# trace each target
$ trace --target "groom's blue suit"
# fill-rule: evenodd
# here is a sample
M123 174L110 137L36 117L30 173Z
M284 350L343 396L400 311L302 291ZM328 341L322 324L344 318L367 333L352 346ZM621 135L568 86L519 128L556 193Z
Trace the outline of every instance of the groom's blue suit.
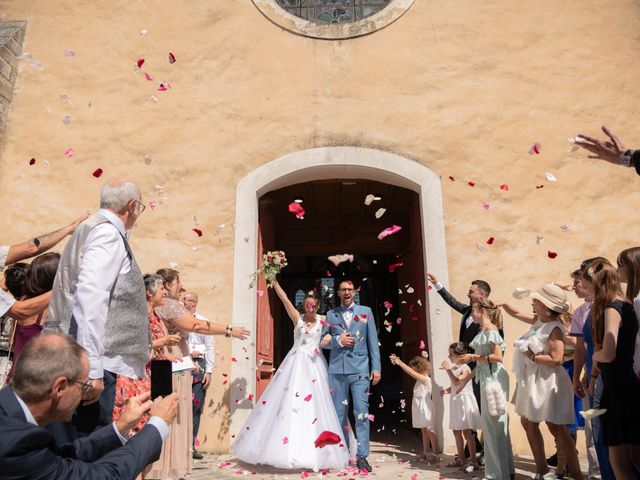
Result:
M353 318L348 328L342 315L346 310L342 305L326 313L326 324L323 329L323 336L329 332L332 338L330 343L323 348L331 349L329 367L329 381L332 392L333 401L338 418L344 428L348 423L347 409L349 390L352 396L355 421L355 431L358 443L356 456L365 457L369 454L369 432L368 403L370 380L370 370L381 372L380 356L376 326L372 312L369 307L353 304L348 308L353 308ZM351 347L342 347L339 342L339 338L346 329L355 340L355 345ZM345 432L345 438L348 443L348 434Z

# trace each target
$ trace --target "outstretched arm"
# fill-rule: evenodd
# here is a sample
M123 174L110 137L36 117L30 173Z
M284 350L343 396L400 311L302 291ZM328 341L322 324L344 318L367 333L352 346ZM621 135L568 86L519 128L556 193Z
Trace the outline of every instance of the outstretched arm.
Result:
M274 284L274 288L278 296L282 302L287 312L287 313L293 324L295 326L300 316L300 314L293 304L291 302L277 280L276 280Z
M398 357L394 353L390 357L391 363L398 366L406 373L413 378L424 383L427 381L427 376L421 374L417 372L410 367L406 364Z
M533 324L535 320L535 316L529 313L525 313L510 305L506 303L496 303L496 307L501 307L512 317L522 321L529 324Z
M72 234L77 226L89 216L89 212L66 226L60 229L50 233L38 236L27 241L10 246L6 260L6 265L10 265L31 257L38 255L48 250L57 244L66 236Z
M430 273L426 273L429 280L434 286L434 287L438 293L448 305L459 313L464 314L469 307L469 305L463 303L458 301L442 284L440 284L436 276Z

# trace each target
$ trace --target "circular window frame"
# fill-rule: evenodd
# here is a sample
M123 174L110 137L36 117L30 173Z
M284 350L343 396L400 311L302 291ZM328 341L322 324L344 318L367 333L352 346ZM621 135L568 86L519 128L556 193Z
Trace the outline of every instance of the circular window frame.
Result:
M353 22L341 24L321 24L303 19L288 12L278 5L275 0L252 0L257 9L271 22L292 33L311 38L333 40L343 40L367 35L384 28L394 22L407 12L416 0L394 0L382 10L366 18Z

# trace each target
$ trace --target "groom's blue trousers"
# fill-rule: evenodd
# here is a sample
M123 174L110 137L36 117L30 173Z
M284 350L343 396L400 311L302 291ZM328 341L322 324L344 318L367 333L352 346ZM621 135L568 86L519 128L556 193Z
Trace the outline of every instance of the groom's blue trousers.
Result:
M369 452L369 433L370 429L368 405L370 382L368 373L354 374L339 374L329 373L329 383L332 390L333 403L340 423L343 429L345 440L349 445L349 432L343 428L349 425L347 407L350 390L353 402L353 411L355 419L355 434L357 441L357 456L362 457L368 456Z

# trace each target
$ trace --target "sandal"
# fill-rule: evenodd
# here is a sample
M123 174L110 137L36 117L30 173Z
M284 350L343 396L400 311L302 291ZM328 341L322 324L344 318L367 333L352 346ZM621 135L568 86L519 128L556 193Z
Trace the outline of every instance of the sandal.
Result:
M449 462L446 466L451 468L452 467L464 467L465 465L464 461L460 458L457 456L455 456L453 461Z
M479 470L480 467L478 463L474 461L470 460L469 460L460 468L467 473L470 473Z

